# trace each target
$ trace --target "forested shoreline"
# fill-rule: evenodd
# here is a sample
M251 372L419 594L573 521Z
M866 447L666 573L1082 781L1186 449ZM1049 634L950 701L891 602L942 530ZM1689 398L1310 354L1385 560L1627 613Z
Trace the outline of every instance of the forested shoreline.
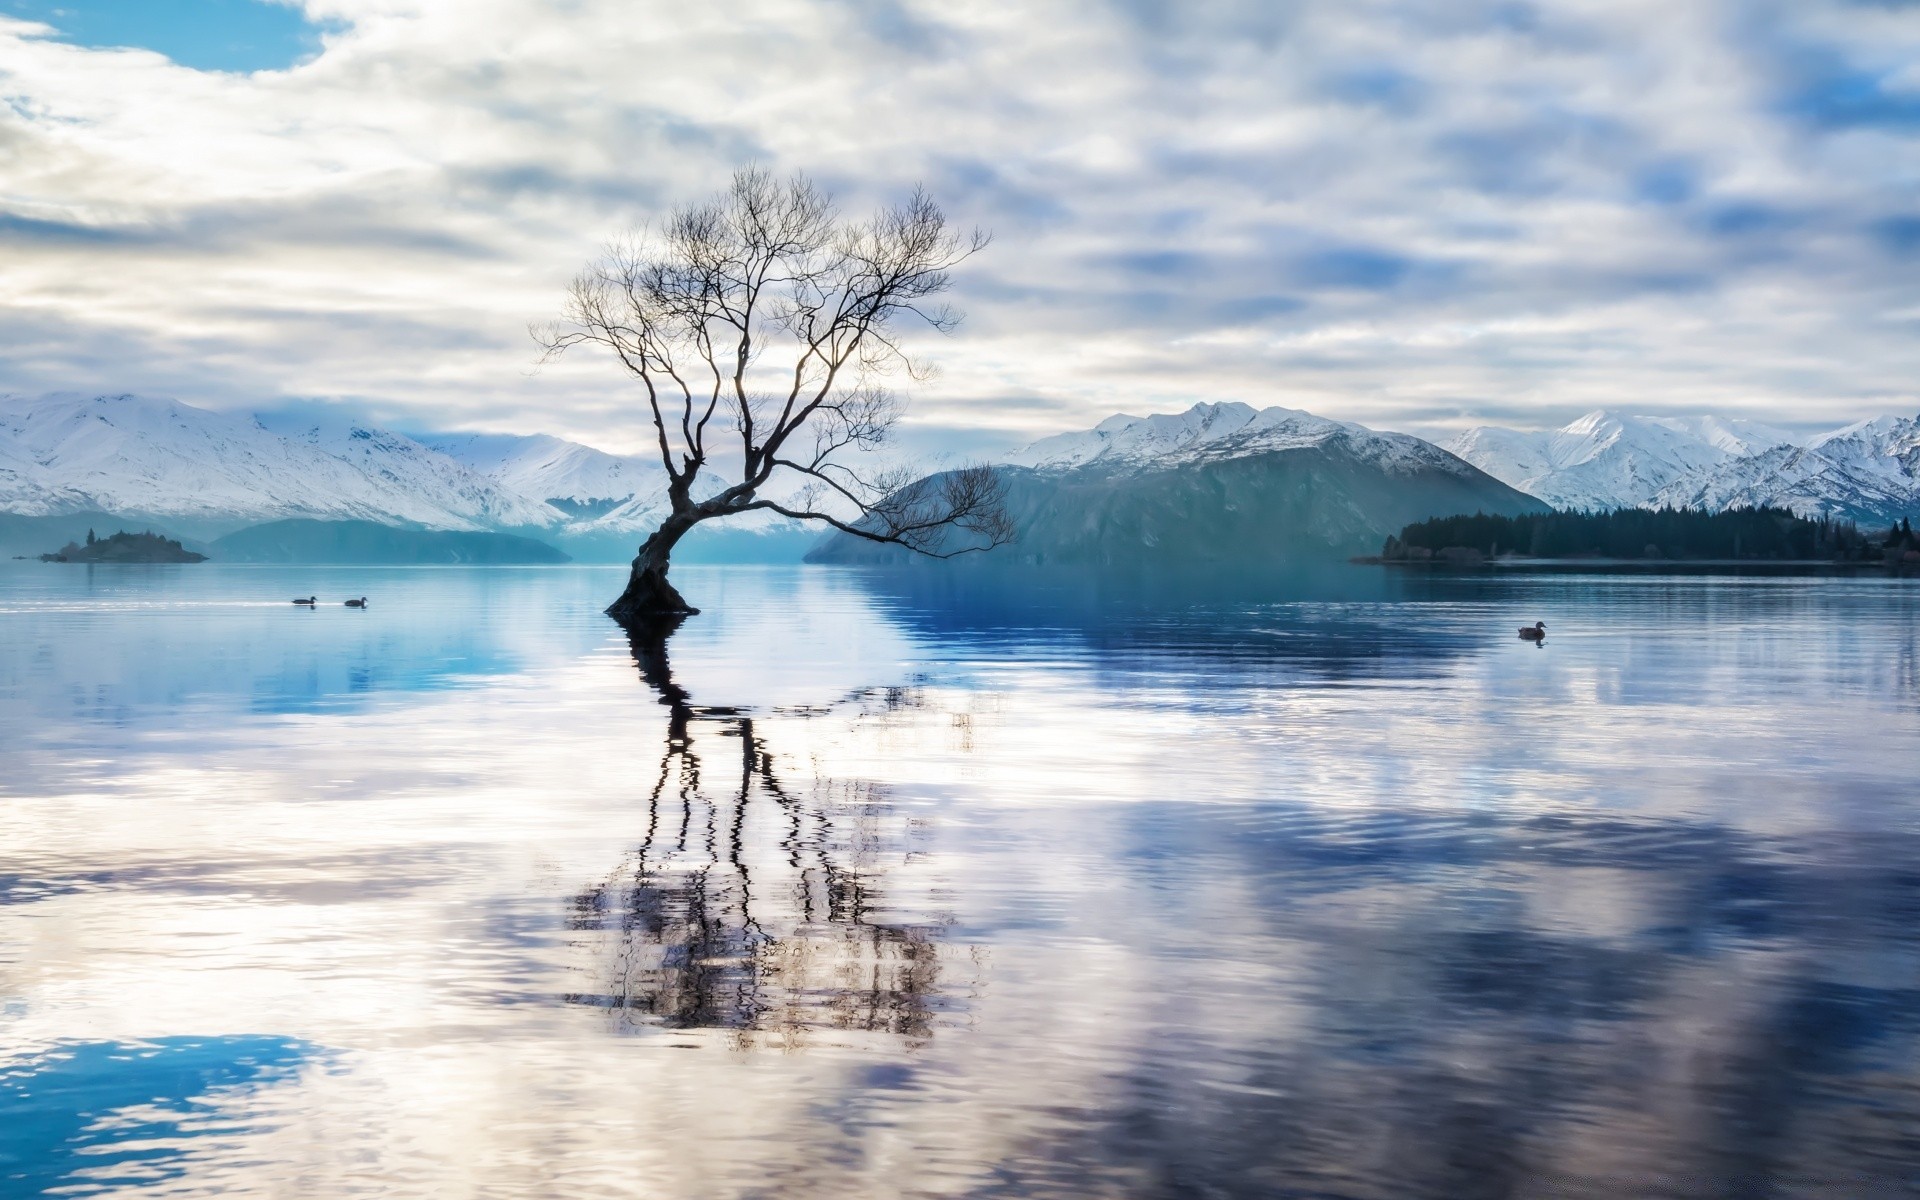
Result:
M1862 531L1853 522L1824 517L1810 520L1780 508L1742 508L1713 513L1695 510L1626 508L1600 512L1561 511L1511 516L1476 514L1436 518L1407 525L1398 535L1388 537L1379 557L1382 561L1468 563L1503 557L1538 559L1607 559L1653 561L1759 561L1900 562L1920 559L1920 547L1907 520L1882 532Z

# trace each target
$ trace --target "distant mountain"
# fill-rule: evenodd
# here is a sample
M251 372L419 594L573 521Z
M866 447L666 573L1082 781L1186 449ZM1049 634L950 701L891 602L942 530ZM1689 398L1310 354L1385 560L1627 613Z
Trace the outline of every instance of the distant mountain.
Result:
M559 438L461 434L417 439L356 422L278 422L272 429L256 418L206 411L168 398L66 395L0 399L0 516L13 521L92 514L105 524L116 518L203 540L274 520L357 521L430 530L527 533L585 560L624 561L657 522L665 506L663 472L644 458L613 455ZM683 545L685 561L798 561L819 530L769 514L703 526ZM1 521L0 536L10 553L39 553L48 542L15 540ZM71 522L59 521L65 541Z
M1047 438L1012 456L1002 470L1019 535L1018 543L990 552L995 561L1104 565L1195 563L1254 565L1373 552L1387 535L1426 517L1474 511L1512 515L1548 508L1428 442L1279 407L1260 411L1239 403L1202 403L1180 414L1110 418L1091 430ZM811 562L881 562L905 559L903 552L835 534L808 556Z
M1496 427L1475 427L1443 443L1446 449L1506 483L1562 509L1603 509L1650 504L1666 489L1727 462L1793 440L1788 432L1751 422L1706 418L1641 417L1601 410L1590 413L1558 430L1526 432Z
M1257 411L1243 402L1199 403L1182 413L1135 417L1123 414L1109 418L1092 429L1047 437L1008 457L1007 464L1048 472L1078 470L1117 475L1164 469L1188 463L1224 460L1323 445L1340 438L1350 442L1358 452L1385 465L1428 466L1445 463L1451 456L1437 453L1431 444L1407 435L1378 433L1363 426L1330 420L1304 411L1275 407Z
M272 432L252 418L214 413L169 400L130 396L56 396L0 400L0 509L25 516L88 510L165 519L177 526L233 526L284 517L369 520L442 529L477 530L504 525L550 526L563 522L563 514L501 488L491 480L400 436L355 426L288 439Z
M665 472L656 460L645 456L619 456L552 436L463 435L430 438L430 444L510 490L536 497L568 516L567 524L553 532L552 539L580 559L623 560L632 556L640 539L657 527L667 508ZM820 535L820 527L763 511L700 525L681 544L675 555L681 562L798 562ZM717 476L703 474L695 488L696 496L710 495L728 485Z
M1024 553L1096 559L1187 537L1200 558L1221 550L1206 539L1232 528L1275 552L1359 545L1418 519L1512 502L1507 492L1485 490L1493 479L1561 508L1781 506L1807 516L1833 514L1873 526L1920 515L1920 420L1886 416L1808 439L1752 422L1594 412L1559 430L1528 432L1484 426L1453 438L1447 448L1287 409L1204 403L1180 414L1113 417L1093 429L1046 438L1008 459L1008 480L1032 528ZM555 437L460 434L410 437L356 422L274 422L203 410L167 398L68 395L0 399L0 550L35 555L72 537L83 513L91 525L162 530L194 547L240 528L278 520L365 521L400 528L527 535L585 561L624 561L665 512L664 475L648 455L619 456ZM820 527L762 512L699 527L680 547L681 562L796 562L820 539ZM835 541L822 553L857 557L870 552ZM1205 486L1215 488L1224 516L1207 516ZM1073 529L1095 513L1114 530ZM1192 466L1204 476L1145 481ZM1245 460L1266 464L1249 474L1226 465ZM701 494L723 483L703 476Z
M1920 422L1908 417L1882 416L1808 439L1756 423L1707 418L1638 417L1601 411L1592 413L1557 431L1525 432L1489 426L1470 430L1445 443L1451 450L1500 479L1561 509L1603 509L1652 505L1718 511L1733 507L1781 506L1807 517L1831 515L1880 526L1920 514Z
M657 459L616 455L549 435L511 435L457 434L428 439L428 445L523 496L539 498L574 519L597 519L638 496L664 494L665 475Z
M1920 419L1890 416L1865 421L1810 439L1806 445L1780 445L1753 456L1735 459L1664 489L1656 499L1663 505L1718 510L1733 507L1778 506L1805 516L1829 515L1847 518L1868 526L1885 526L1920 515Z
M66 512L83 511L91 505L87 494L61 478L40 461L39 457L20 437L20 417L0 405L0 511L21 516L48 516Z
M405 565L436 564L532 565L565 563L569 556L535 539L493 532L404 529L368 521L325 521L290 519L249 527L215 540L210 547L210 557L224 562Z
M439 507L472 523L468 526L420 522L431 527L457 529L547 528L564 523L567 516L535 497L528 496L428 446L400 434L355 423L313 425L290 437L349 464L362 474L408 495L428 499Z

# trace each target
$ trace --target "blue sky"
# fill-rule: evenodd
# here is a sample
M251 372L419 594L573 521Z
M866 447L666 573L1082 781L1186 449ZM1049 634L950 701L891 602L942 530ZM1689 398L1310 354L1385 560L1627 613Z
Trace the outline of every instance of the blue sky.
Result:
M536 372L525 325L552 315L567 277L609 236L718 186L742 160L813 173L857 212L923 181L959 222L992 228L996 243L958 276L961 333L920 347L943 371L914 394L919 443L983 450L1130 412L1233 399L1429 433L1483 421L1542 428L1596 407L1741 416L1811 428L1920 403L1920 4L1899 0L1045 0L746 0L725 9L630 0L359 0L0 3L0 391L136 389L229 409L340 406L409 428L545 429L621 449L643 442L620 377L585 359Z
M53 27L61 40L93 48L140 47L159 52L180 65L203 70L248 71L286 67L320 50L319 31L297 4L244 0L0 0L0 12Z

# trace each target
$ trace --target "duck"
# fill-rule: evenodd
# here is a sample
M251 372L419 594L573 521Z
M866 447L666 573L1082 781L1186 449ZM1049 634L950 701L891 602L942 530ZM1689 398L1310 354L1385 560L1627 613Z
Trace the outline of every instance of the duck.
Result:
M348 607L363 608L367 607L367 601L364 596L357 599L348 599L343 603Z
M296 605L309 606L313 606L317 604L317 597L311 597L304 598L293 598L292 603Z
M1533 641L1543 641L1546 634L1546 628L1543 622L1537 621L1533 627L1520 627L1518 634L1520 638Z

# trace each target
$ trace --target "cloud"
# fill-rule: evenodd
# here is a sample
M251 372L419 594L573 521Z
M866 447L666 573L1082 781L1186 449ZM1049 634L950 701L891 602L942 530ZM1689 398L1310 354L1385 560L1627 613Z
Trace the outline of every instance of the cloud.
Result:
M914 398L921 427L1010 440L1205 398L1288 404L1390 427L1430 427L1500 412L1554 424L1594 404L1713 411L1819 425L1889 407L1914 407L1920 348L1890 314L1915 307L1910 173L1920 134L1920 7L1846 0L1421 4L1411 0L994 3L953 8L919 0L752 0L737 11L597 0L307 0L307 16L327 27L322 54L289 69L246 74L191 71L150 52L84 49L0 16L1 318L13 331L0 358L0 390L160 389L229 408L340 400L427 425L552 430L621 449L644 443L621 376L585 359L535 373L524 324L553 314L565 279L610 235L717 187L742 160L810 171L855 214L924 181L960 224L991 227L995 245L955 275L963 332L921 345L945 370Z

